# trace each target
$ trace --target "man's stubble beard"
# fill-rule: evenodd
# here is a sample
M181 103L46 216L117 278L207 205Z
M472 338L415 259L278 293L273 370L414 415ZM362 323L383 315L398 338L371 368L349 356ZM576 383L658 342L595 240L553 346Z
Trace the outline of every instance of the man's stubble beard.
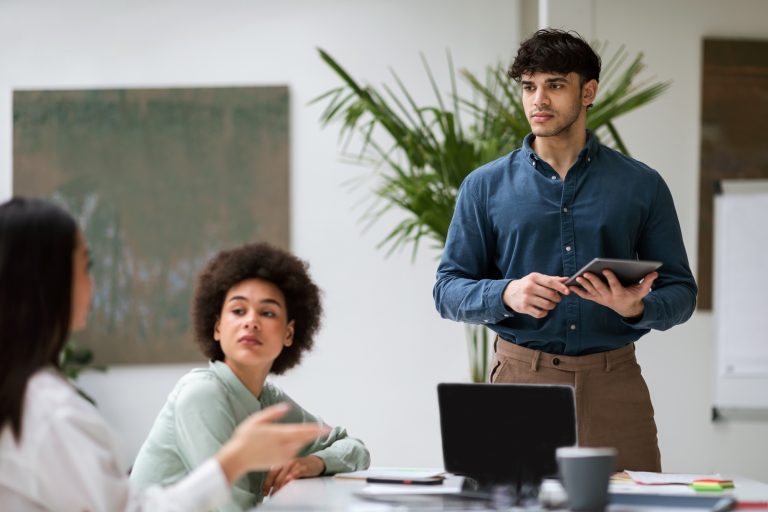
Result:
M580 104L576 104L573 109L569 112L564 122L561 124L541 133L537 133L531 129L536 137L552 137L560 135L571 128L575 123L577 121L581 111L582 106ZM545 109L544 112L548 112Z

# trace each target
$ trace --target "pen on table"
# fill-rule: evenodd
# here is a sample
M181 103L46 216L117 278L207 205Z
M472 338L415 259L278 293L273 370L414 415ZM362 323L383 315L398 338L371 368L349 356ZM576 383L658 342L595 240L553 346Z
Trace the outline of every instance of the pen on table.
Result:
M737 501L735 509L768 509L768 501Z

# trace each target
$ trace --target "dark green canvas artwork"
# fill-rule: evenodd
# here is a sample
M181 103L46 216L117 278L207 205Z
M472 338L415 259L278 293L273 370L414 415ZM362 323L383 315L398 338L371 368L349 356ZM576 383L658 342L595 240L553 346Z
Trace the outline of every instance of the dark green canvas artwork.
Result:
M232 88L40 91L15 91L13 95L13 195L53 198L75 215L86 236L93 259L94 294L88 330L74 335L78 343L94 350L96 363L109 365L203 361L191 335L190 305L197 272L219 250L255 241L266 241L287 249L290 241L288 88L284 87L236 87Z

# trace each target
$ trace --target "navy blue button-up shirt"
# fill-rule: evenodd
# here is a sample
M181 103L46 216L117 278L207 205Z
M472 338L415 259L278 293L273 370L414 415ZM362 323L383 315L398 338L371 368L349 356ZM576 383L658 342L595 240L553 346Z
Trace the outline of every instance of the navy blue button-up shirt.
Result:
M437 309L444 318L464 322L485 324L505 339L526 347L556 354L579 355L611 350L635 341L651 329L665 330L688 319L695 308L697 286L690 270L679 224L670 191L658 172L641 163L602 145L588 132L587 143L563 181L551 166L537 156L531 147L532 134L527 135L522 148L483 166L471 173L461 185L433 293ZM664 262L652 290L643 300L645 309L640 320L629 322L610 309L570 293L542 320L512 311L502 302L502 292L509 282L533 272L556 276L570 276L595 257L653 260Z

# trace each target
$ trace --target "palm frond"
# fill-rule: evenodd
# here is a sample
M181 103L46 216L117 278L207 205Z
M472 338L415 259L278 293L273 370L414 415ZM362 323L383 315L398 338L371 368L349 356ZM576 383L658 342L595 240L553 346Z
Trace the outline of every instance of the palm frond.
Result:
M361 84L324 50L318 49L321 58L341 80L341 84L312 100L311 104L325 104L320 119L323 126L340 123L340 138L344 140L343 153L348 161L373 168L377 178L371 184L375 204L363 214L368 223L377 222L392 209L402 211L407 215L393 227L379 244L390 253L411 245L414 258L421 239L430 238L437 248L444 245L459 186L470 171L519 147L530 128L522 106L520 85L509 80L501 64L486 67L484 81L468 70L455 70L450 52L446 53L450 82L450 106L446 103L426 57L420 55L427 79L434 95L435 105L419 105L395 71L390 69L396 88L385 84L378 88ZM653 101L669 87L669 82L638 81L644 69L643 54L631 58L623 45L604 59L603 76L598 97L588 116L588 126L602 142L626 154L629 150L615 127L615 119ZM472 97L460 97L456 82L457 76L468 84L472 92ZM352 153L348 146L355 140L359 143L359 151ZM598 52L607 52L608 44L596 44Z

